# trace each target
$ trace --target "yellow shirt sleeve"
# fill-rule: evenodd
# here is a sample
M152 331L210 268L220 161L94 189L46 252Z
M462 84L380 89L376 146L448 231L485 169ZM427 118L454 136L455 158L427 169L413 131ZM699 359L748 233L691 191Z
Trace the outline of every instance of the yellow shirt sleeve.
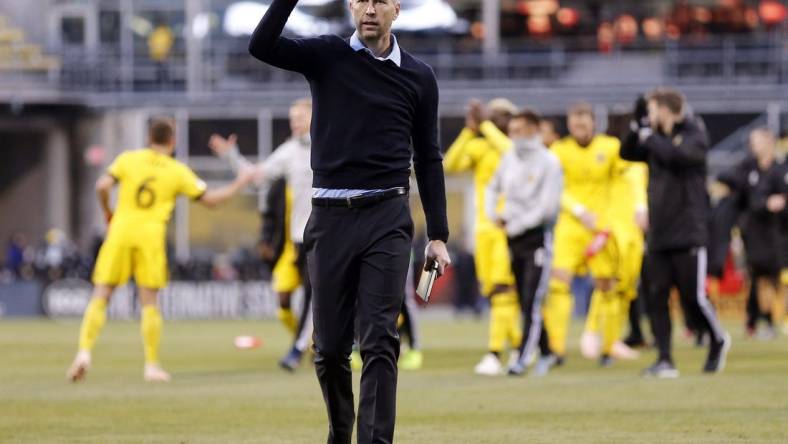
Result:
M495 124L490 121L485 121L481 123L479 128L481 133L490 144L494 148L501 154L506 153L511 147L512 143L510 138L498 128Z
M126 167L127 162L126 161L127 157L124 152L115 158L111 165L107 168L106 172L116 180L116 181L120 182L124 178Z
M582 209L583 211L585 207L567 191L563 191L561 197L560 201L561 209L577 217Z
M202 180L187 166L183 164L183 170L179 192L179 194L185 195L190 198L196 200L200 199L207 189L206 183Z
M614 153L615 164L613 169L614 173L622 175L621 179L628 183L634 209L643 209L647 208L647 189L648 173L647 164L640 162L632 162L625 160L620 157L620 141L614 138L610 138L615 142ZM618 178L613 177L614 181Z
M464 128L445 154L444 159L444 167L446 172L455 173L466 171L472 168L473 164L473 160L469 154L469 147L470 143L476 136L474 132L468 128Z
M563 188L560 199L560 206L561 210L577 217L579 210L584 209L584 207L571 193L566 185ZM551 145L550 150L556 155L563 170L567 162L571 162L572 160L567 158L566 154L564 151L562 139L555 142Z
M635 207L636 210L647 209L648 203L647 193L648 173L648 169L646 164L641 162L632 162L627 171L627 177L631 184L632 188Z

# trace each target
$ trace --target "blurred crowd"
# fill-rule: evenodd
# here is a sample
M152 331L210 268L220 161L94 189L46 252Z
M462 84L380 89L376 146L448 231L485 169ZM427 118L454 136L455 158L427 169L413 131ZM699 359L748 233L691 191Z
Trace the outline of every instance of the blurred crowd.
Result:
M750 34L760 31L775 30L785 23L786 9L784 2L773 0L754 1L736 0L718 0L714 2L702 2L683 0L672 2L659 1L621 2L590 1L586 2L556 1L526 1L510 0L502 2L502 36L507 37L528 36L546 38L558 36L570 36L575 37L597 35L601 49L607 43L630 44L641 38L653 42L671 39L704 37L716 34ZM482 30L478 28L474 31L481 34Z
M18 281L35 281L46 283L69 278L90 280L94 262L103 238L94 239L88 251L82 251L60 229L50 229L43 238L32 242L22 233L13 234L5 247L4 261L0 263L0 284ZM170 275L174 280L191 281L213 280L222 281L235 281L266 280L270 278L270 273L263 263L255 247L239 247L227 253L218 254L208 251L193 254L188 260L178 261L171 253L173 249L169 248Z
M32 242L22 233L16 233L9 240L6 248L4 266L0 268L0 281L5 282L20 280L27 280L52 281L64 278L89 275L91 265L80 253L76 247L60 229L50 229L42 239Z

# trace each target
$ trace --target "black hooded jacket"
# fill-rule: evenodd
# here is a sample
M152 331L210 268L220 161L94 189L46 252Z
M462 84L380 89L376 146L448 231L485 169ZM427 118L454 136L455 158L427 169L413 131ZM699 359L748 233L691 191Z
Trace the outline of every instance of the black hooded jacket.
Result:
M777 247L780 238L779 227L779 216L767 210L764 195L769 193L763 188L768 187L768 182L780 166L776 163L764 171L760 168L756 159L752 157L748 157L738 164L718 177L719 181L727 185L737 197L737 205L740 216L738 222L746 249L748 263L752 266L761 269L779 269L779 252Z
M707 167L706 160L709 142L705 127L700 120L688 117L675 125L672 134L654 133L641 142L637 132L631 131L623 138L620 155L625 160L646 162L649 167L648 198L650 226L648 236L648 251L664 251L706 246L708 239L708 229L710 202L706 186Z
M777 164L772 168L760 187L758 189L752 205L757 211L764 211L766 204L768 198L773 195L781 194L788 200L788 159L781 163ZM778 221L779 239L777 247L781 262L782 268L788 268L788 206L776 215Z

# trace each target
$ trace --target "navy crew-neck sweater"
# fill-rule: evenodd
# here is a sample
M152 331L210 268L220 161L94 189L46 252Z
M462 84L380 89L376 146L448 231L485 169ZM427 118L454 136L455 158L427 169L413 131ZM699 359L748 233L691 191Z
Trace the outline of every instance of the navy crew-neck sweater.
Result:
M408 186L412 159L427 222L427 235L432 240L448 240L444 175L438 139L438 86L432 69L403 50L400 67L391 61L379 61L365 51L354 52L347 41L337 36L291 39L280 36L287 20L298 0L274 0L251 37L249 52L258 59L273 66L303 74L309 82L313 100L312 148L311 163L314 174L313 186L317 188L342 189L382 189Z

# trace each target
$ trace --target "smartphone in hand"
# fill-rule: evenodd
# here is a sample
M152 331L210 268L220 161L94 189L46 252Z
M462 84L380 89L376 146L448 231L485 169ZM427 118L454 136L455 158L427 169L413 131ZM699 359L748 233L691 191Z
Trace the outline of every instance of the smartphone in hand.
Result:
M430 295L435 281L438 275L438 262L433 260L426 266L421 275L416 291L417 295L422 298L425 303L429 302Z

